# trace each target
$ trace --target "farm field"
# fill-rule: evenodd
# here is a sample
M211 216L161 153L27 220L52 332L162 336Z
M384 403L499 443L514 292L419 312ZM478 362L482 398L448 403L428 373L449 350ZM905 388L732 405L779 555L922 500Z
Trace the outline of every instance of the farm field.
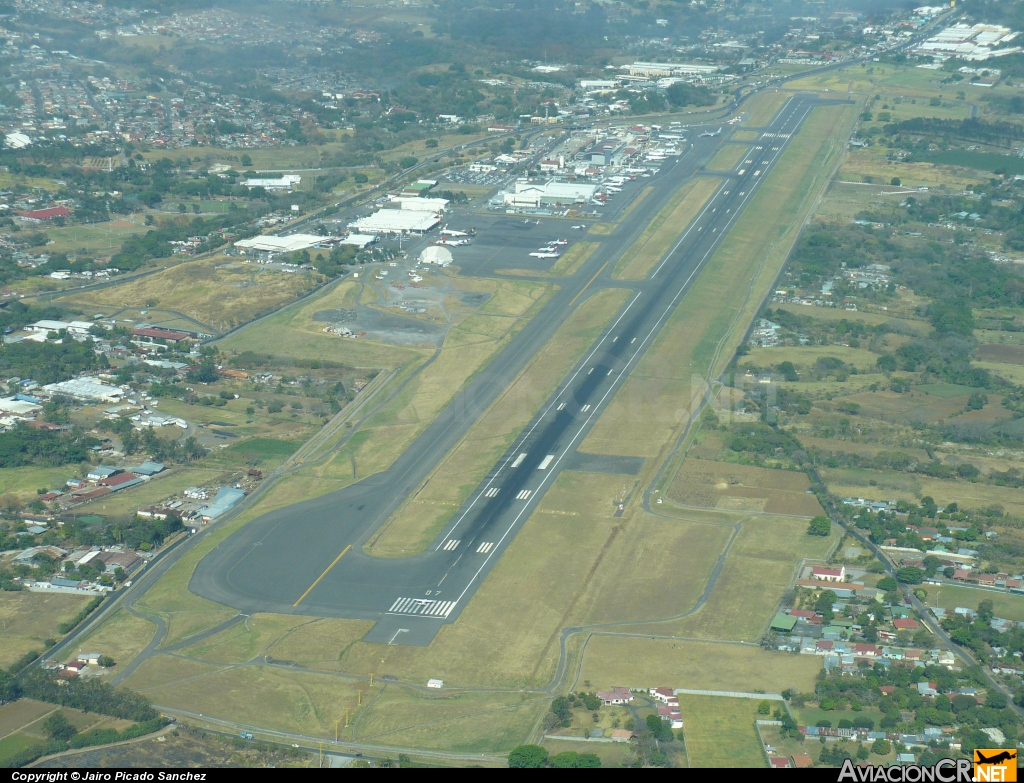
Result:
M17 754L37 744L45 744L47 737L41 725L46 716L59 709L73 726L82 732L100 728L121 730L130 725L131 721L125 721L96 714L28 699L21 699L0 706L0 767Z

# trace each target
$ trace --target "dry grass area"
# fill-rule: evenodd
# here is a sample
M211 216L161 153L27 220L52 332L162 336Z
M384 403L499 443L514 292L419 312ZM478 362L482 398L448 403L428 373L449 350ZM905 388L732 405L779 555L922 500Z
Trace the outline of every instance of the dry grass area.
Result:
M777 365L785 361L791 361L798 370L810 368L820 358L837 358L849 365L857 368L859 372L869 372L875 370L878 356L865 348L855 348L837 345L815 346L802 346L751 347L748 354L740 358L738 365L743 368L750 367L763 367Z
M492 406L468 431L456 448L450 451L392 518L364 547L367 553L387 557L407 556L423 551L457 510L558 385L568 368L573 366L620 309L630 295L628 291L608 290L594 295L581 304Z
M807 536L807 520L773 516L745 517L737 515L731 519L741 522L741 529L726 558L723 569L706 603L697 612L681 621L645 626L643 632L702 638L738 640L757 642L774 612L783 593L794 581L799 560L824 556L835 542L837 533L828 538Z
M680 615L691 609L704 589L713 567L733 532L732 527L657 516L637 510L624 525L613 547L609 548L580 603L580 611L573 621L588 625L607 622L658 619Z
M399 744L406 747L487 753L506 753L526 739L540 715L548 708L548 699L542 694L510 693L450 693L427 693L388 685L360 714L351 738L370 743Z
M978 347L976 354L979 359L990 362L1017 365L1024 365L1024 346L999 344L983 344Z
M598 247L598 243L592 242L581 242L575 244L556 261L547 274L552 277L568 277L574 275Z
M152 622L132 615L123 609L119 610L81 642L80 647L89 651L101 653L112 657L120 668L135 658L151 641L156 631L156 627ZM73 658L78 652L69 653L68 659Z
M775 91L763 90L757 95L748 100L742 107L742 111L747 115L743 122L743 126L762 127L768 124L775 116L783 106L792 96L788 91Z
M800 691L812 690L815 679L821 668L821 661L812 656L798 656L766 651L756 646L659 638L645 638L612 634L592 636L586 646L583 664L575 687L588 679L593 687L602 689L617 686L640 688L659 687L739 691L763 690L777 692L791 687Z
M763 768L767 766L754 723L760 717L757 713L759 700L700 696L681 696L679 700L683 718L690 766L696 768Z
M726 144L705 167L710 170L726 172L731 171L737 166L750 149L748 146L740 144Z
M166 270L114 287L69 296L60 300L91 312L123 307L163 308L178 311L219 331L224 331L273 311L305 294L319 282L321 276L306 272L291 274L225 256L216 257L178 264Z
M688 458L682 464L667 492L668 498L682 504L723 510L752 511L791 516L814 517L824 512L815 496L807 493L810 483L806 473Z
M41 651L45 648L43 642L49 638L59 638L57 627L60 623L70 620L89 602L90 598L68 594L50 594L24 591L14 592L0 592L0 666L6 667L15 662L23 655L31 651Z
M648 226L636 241L620 258L616 264L613 276L618 279L645 279L658 262L663 258L673 244L720 185L722 181L716 178L698 177L685 184Z

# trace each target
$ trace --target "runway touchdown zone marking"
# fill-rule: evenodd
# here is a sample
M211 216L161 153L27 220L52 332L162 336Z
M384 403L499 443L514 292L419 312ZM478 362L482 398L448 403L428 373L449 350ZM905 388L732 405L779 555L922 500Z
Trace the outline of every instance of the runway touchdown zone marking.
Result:
M457 601L441 601L426 599L399 597L393 604L387 614L415 615L446 618L455 607Z
M517 494L516 499L519 500L527 500L531 495L533 491L527 490L522 490Z
M493 498L499 493L499 488L493 487L486 491L484 496L488 498Z
M494 542L485 542L480 544L476 551L477 553L481 553L485 554L490 552L494 545Z
M451 539L444 545L443 550L446 551L452 551L456 549L460 543L461 540Z

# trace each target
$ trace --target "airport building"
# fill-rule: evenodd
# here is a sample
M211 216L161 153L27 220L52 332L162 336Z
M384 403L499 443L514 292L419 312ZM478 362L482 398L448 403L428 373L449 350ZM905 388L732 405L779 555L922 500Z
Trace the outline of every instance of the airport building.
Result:
M453 256L447 248L439 246L431 245L426 248L420 253L419 262L423 264L430 264L445 267L451 264L453 260Z
M298 252L309 249L319 244L334 241L334 238L307 234L295 234L288 236L269 236L263 235L241 240L234 243L234 247L261 260L267 260L276 255Z
M440 223L440 219L435 212L410 209L382 209L369 216L360 218L349 224L349 228L361 234L422 234L431 229Z
M431 198L420 196L413 196L399 195L391 198L391 202L399 205L401 210L410 210L414 211L439 213L444 211L450 202L446 199L440 198Z
M627 71L630 76L635 76L651 78L670 77L674 76L685 77L696 77L709 75L717 72L720 67L712 65L669 63L635 62L629 65L621 66L621 69Z
M245 185L250 188L261 187L267 190L291 190L301 182L301 175L284 175L278 178L252 178L245 180Z
M514 190L501 193L504 206L537 208L542 206L559 205L567 205L590 202L598 188L594 184L551 181L544 183L530 182L526 180L518 180L515 184Z

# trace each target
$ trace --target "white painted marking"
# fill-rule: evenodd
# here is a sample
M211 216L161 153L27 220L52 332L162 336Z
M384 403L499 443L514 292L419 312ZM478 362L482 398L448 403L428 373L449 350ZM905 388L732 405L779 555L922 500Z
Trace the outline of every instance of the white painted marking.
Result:
M435 617L447 617L456 605L458 601L442 601L419 598L407 598L403 597L396 600L387 613L392 614L424 615Z
M618 337L617 335L616 337L614 337L612 341L613 343L617 341Z
M545 470L550 464L554 459L554 455L548 454L540 464L537 469L540 470Z
M499 490L497 487L492 487L485 492L485 497L489 498L493 498L498 494Z
M634 337L631 341L631 344L635 343L637 338Z
M592 367L588 372L588 375L592 373L595 368Z
M523 461L527 455L527 453L520 453L510 467L514 468L518 467Z
M517 494L516 499L519 500L527 500L533 492L529 490L522 490Z
M566 403L560 403L557 407L556 411L560 411L562 410L566 407Z
M446 551L454 551L458 546L461 540L455 539L451 539L444 545L443 549Z
M588 405L584 405L581 409L581 412L586 412L591 408L591 404L586 404Z
M606 377L611 375L613 373L613 369L610 369L606 375Z
M493 542L484 542L477 548L476 552L485 554L489 552L493 548L494 544Z

